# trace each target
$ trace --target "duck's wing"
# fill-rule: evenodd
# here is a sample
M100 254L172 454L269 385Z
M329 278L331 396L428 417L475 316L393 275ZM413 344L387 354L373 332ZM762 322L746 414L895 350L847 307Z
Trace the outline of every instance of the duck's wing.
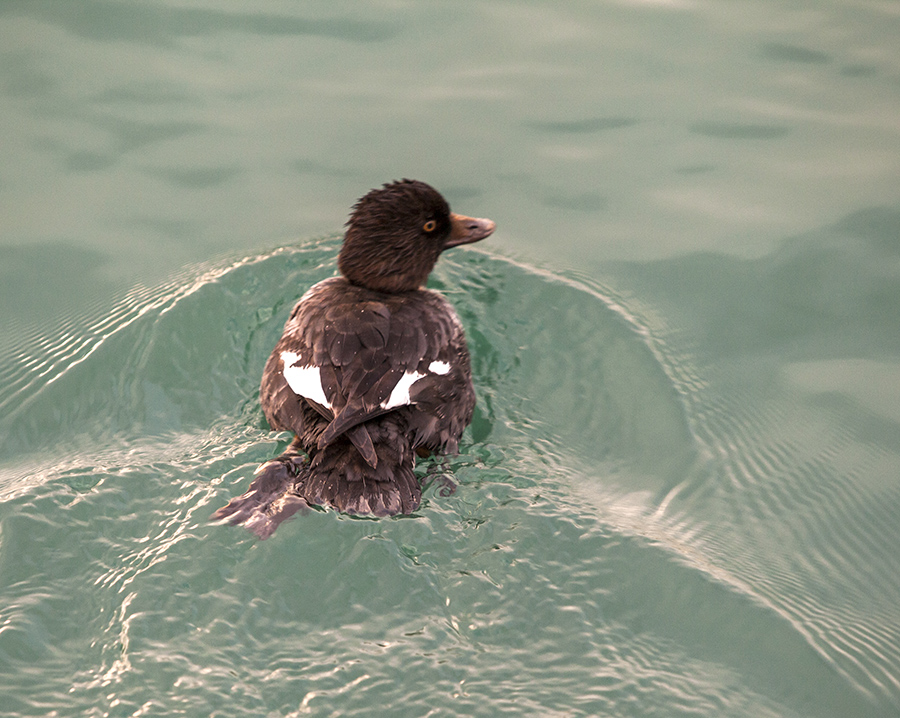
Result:
M272 356L266 373L271 375L269 393L282 396L282 404L288 403L288 392L314 408L328 423L315 440L315 447L323 448L345 434L371 466L375 466L377 458L364 423L387 412L422 401L435 404L442 394L452 394L461 377L455 366L463 363L464 382L468 382L468 359L461 325L446 300L431 292L416 292L414 298L376 295L335 279L318 285L306 295L296 307Z

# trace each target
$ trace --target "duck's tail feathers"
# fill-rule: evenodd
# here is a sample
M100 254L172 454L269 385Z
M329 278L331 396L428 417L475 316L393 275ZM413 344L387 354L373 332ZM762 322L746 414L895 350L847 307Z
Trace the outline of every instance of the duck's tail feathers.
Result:
M348 446L349 438L340 439L317 452L311 462L309 475L301 493L312 504L329 505L342 512L357 515L384 516L413 513L421 503L421 487L413 471L415 460L414 452L405 436L383 436L384 426L375 431L373 447L378 459L373 462Z
M244 527L263 539L268 538L280 524L298 511L306 511L311 505L330 506L343 513L366 516L386 516L411 513L419 507L421 500L421 486L414 472L415 452L406 434L406 426L398 421L380 421L367 427L373 453L378 457L373 462L365 458L346 434L322 449L314 450L310 460L298 453L297 440L286 453L261 465L257 471L248 491L215 512L210 519Z
M298 511L306 512L310 505L297 491L298 486L302 486L309 471L309 462L305 457L290 451L261 465L257 470L247 492L233 499L225 506L219 509L209 518L213 521L227 520L230 525L242 525L261 539L265 539L272 535L279 525Z

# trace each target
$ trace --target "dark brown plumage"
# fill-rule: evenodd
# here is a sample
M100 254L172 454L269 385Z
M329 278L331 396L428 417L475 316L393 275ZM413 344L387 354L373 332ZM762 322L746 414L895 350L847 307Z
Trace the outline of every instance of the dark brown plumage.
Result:
M295 307L264 370L260 394L263 410L273 429L294 431L295 438L288 452L260 467L249 491L215 513L213 518L242 524L265 539L281 521L308 504L329 505L345 513L382 516L414 511L421 501L421 490L413 472L416 453L455 453L464 428L470 422L475 402L468 351L462 327L452 307L440 294L422 288L442 250L482 239L494 230L493 222L454 215L440 193L422 182L403 180L368 193L354 206L337 262L343 276L322 281L309 290Z

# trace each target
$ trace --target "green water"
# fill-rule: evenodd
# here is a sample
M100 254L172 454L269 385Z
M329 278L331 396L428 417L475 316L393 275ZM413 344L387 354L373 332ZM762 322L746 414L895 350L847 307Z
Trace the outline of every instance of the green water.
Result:
M0 714L14 716L695 716L900 716L900 57L900 12L894 2L681 1L352 3L50 2L5 0L0 12ZM403 176L424 179L444 192L456 211L495 219L499 229L485 244L447 252L430 282L454 303L468 332L479 404L458 456L445 462L456 491L434 481L414 516L367 521L316 511L284 525L267 542L205 520L290 438L267 430L256 395L262 367L295 300L314 282L331 275L348 207L372 186Z

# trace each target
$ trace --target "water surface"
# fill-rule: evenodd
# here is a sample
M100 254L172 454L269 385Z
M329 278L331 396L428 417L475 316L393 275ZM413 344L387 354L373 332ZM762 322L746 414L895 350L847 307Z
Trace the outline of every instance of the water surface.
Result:
M0 692L10 715L253 715L894 716L900 713L900 328L900 59L895 50L900 14L889 2L620 2L261 3L239 10L224 3L89 1L72 4L8 1L0 9L0 472ZM498 221L488 243L447 253L430 282L455 304L469 336L479 405L458 457L418 467L428 488L421 508L411 517L364 521L317 510L285 525L267 542L205 520L290 438L267 430L256 395L262 367L294 302L310 284L332 274L343 221L352 202L371 187L405 175L431 182L462 212Z

